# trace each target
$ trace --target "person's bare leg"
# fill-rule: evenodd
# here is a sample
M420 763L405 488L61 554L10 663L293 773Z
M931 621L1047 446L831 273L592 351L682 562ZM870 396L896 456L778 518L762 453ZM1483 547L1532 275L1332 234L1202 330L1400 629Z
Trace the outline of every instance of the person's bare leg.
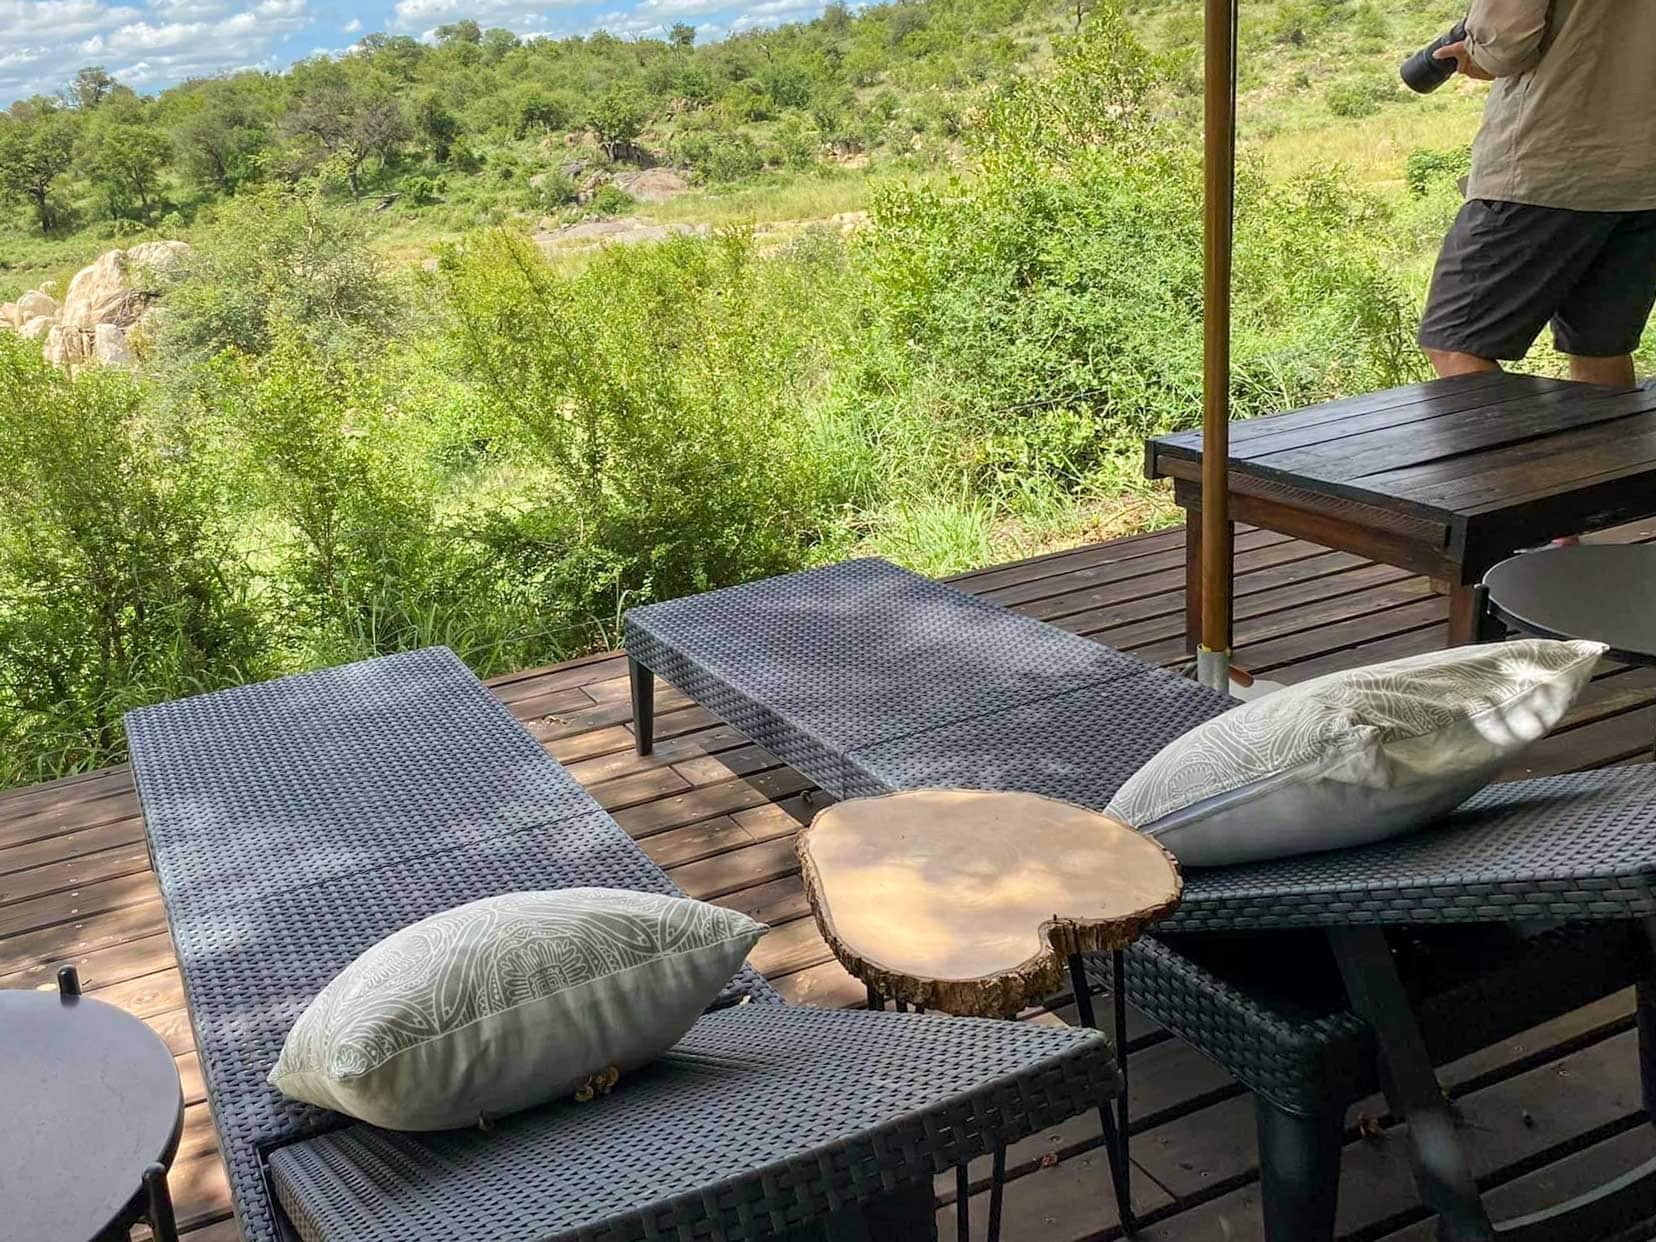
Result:
M1439 378L1448 378L1461 375L1494 372L1502 369L1497 361L1465 353L1424 348L1424 352Z
M1635 386L1634 362L1630 354L1608 357L1596 357L1569 355L1571 375L1576 381L1620 388L1631 388Z

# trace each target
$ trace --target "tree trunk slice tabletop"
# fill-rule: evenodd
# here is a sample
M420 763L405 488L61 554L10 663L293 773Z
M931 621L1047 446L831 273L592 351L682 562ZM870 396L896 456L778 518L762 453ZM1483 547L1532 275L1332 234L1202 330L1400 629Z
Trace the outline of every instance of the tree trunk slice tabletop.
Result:
M841 802L822 811L797 839L807 897L824 938L845 968L880 995L918 1006L966 1016L1009 1016L1063 987L1070 955L1122 949L1177 905L1182 885L1176 861L1155 842L1115 820L1077 806L1032 794L959 790L921 790Z

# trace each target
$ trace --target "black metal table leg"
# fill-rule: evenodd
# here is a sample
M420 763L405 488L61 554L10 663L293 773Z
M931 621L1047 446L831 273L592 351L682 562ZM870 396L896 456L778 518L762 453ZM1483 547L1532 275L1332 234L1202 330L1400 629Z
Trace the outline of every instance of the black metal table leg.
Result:
M1136 1227L1131 1201L1130 1166L1127 1129L1129 1122L1125 1027L1126 1021L1123 953L1112 953L1114 1017L1116 1052L1122 1092L1115 1105L1108 1101L1100 1102L1099 1114L1119 1217L1124 1233L1131 1235ZM1069 961L1070 978L1080 1020L1084 1026L1098 1030L1090 989L1081 955L1072 955Z
M1438 1235L1442 1242L1490 1242L1496 1235L1469 1168L1449 1104L1436 1077L1420 1031L1382 929L1372 926L1331 929L1329 938L1354 1011L1372 1026L1380 1050L1386 1094L1391 1110L1407 1124L1411 1162L1424 1205L1438 1215Z
M156 1242L178 1242L179 1237L167 1177L167 1169L162 1163L153 1163L144 1170L143 1183L147 1201L147 1219Z
M970 1242L969 1205L969 1177L968 1166L963 1163L956 1166L955 1172L956 1182L956 1198L957 1242Z
M635 747L637 755L644 756L651 754L653 749L654 700L655 676L651 670L629 655L628 660L629 681L635 733Z
M999 1242L1002 1215L1005 1174L1005 1145L997 1144L994 1151L992 1168L988 1223L986 1237L988 1242Z

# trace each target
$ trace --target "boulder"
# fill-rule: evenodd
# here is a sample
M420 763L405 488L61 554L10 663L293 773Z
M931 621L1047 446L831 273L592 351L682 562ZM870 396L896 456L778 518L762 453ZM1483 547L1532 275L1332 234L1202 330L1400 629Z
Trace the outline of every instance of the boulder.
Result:
M121 327L108 323L101 323L96 325L93 331L92 357L103 365L130 365L137 361L127 339L127 332Z
M39 339L47 335L56 322L50 316L40 315L30 319L18 330L21 337L30 340Z
M32 319L41 316L56 317L60 309L56 300L48 294L39 290L23 293L16 303L12 321L19 325L25 324Z
M46 333L43 354L45 360L56 365L66 366L84 361L87 355L87 334L77 329L59 323L52 325Z
M108 251L73 277L57 317L66 326L89 331L101 322L128 328L142 313L149 300L160 292L191 247L178 241L157 241L138 244L125 251Z
M6 302L8 303L0 303L0 330L12 329L18 326L16 303Z
M613 184L640 202L651 203L665 202L689 191L691 186L688 180L680 173L670 168L660 167L619 175L613 179Z
M174 275L182 260L192 249L187 243L175 240L163 240L141 243L125 251L125 266L130 280L137 278L140 272L145 273L151 278L164 283L167 279ZM151 282L145 280L146 287Z
M108 251L74 276L69 285L59 318L61 324L68 328L89 330L99 323L129 324L141 313L146 296L129 285L123 260L124 251Z

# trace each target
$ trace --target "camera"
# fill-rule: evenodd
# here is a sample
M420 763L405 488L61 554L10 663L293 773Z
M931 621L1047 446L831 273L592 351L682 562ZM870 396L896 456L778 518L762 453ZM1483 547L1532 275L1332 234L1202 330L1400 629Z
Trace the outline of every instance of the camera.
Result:
M1425 94L1435 91L1456 72L1456 61L1452 59L1437 59L1435 54L1444 47L1465 40L1468 34L1463 20L1439 38L1404 61L1400 68L1400 75L1404 83L1415 92Z

